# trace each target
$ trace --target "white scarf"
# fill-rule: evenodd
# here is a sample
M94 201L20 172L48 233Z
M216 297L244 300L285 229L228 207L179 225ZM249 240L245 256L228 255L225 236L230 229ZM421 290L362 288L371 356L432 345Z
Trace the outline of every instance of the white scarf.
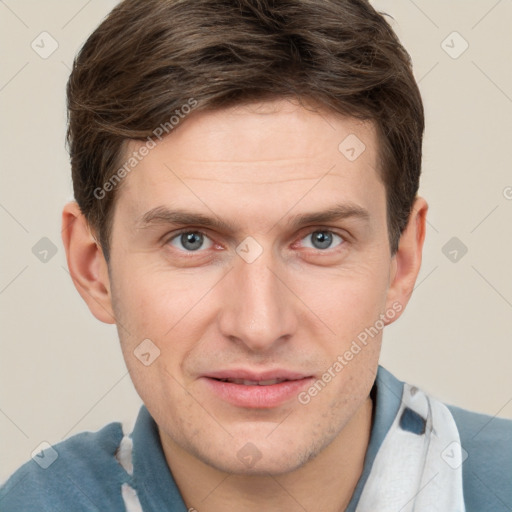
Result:
M465 512L462 483L462 464L468 454L461 448L458 430L450 411L446 406L415 387L404 384L401 406L396 417L377 454L357 507L355 512ZM400 426L402 418L402 424L407 423L413 426L405 429Z

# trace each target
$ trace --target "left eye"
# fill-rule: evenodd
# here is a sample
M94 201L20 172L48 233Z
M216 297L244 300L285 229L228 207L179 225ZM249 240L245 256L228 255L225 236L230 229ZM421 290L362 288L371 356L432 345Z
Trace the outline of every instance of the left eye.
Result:
M188 252L196 251L202 248L207 249L211 247L213 243L207 236L200 232L196 231L186 231L188 232L183 232L175 236L169 240L169 243L180 250L184 250ZM210 244L206 247L202 247L206 239Z
M341 245L344 241L342 237L328 230L318 230L310 233L305 237L301 240L306 240L311 239L311 245L308 247L315 249L323 250L331 248L331 246L335 238L339 239L340 243L337 245Z

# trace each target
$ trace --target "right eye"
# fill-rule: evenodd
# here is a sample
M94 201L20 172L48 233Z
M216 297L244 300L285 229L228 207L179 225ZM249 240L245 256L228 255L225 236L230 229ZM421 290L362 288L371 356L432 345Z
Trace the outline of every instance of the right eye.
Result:
M200 250L202 245L204 244L205 240L209 240L209 245L202 249L207 249L212 247L213 243L205 233L198 231L187 230L183 230L172 237L168 241L169 244L184 252L196 252Z

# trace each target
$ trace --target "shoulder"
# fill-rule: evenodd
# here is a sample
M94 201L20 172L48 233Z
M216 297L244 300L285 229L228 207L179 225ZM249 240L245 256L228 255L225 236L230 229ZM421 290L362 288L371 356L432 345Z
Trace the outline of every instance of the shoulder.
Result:
M461 445L467 455L462 466L464 498L467 512L480 512L484 511L503 512L512 512L512 420L500 418L474 412L451 405L445 404L454 418L459 434ZM384 433L380 432L380 438L384 437L398 409L404 383L380 365L376 382L379 386L376 417L380 415ZM382 403L379 407L379 399Z
M110 423L97 432L84 432L45 449L18 469L0 489L0 509L4 512L36 512L102 509L114 511L125 509L119 489L128 476L115 458L115 454L123 437L121 423Z
M461 445L464 450L463 455L467 457L463 463L463 483L467 512L490 510L497 512L512 510L512 420L504 419L469 411L452 405L447 405L456 423L459 433Z

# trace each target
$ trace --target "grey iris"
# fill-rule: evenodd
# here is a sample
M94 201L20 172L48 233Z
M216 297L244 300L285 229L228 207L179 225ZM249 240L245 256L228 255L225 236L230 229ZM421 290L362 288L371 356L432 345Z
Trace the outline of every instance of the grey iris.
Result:
M185 233L181 234L180 240L183 246L184 247L189 250L194 251L198 249L202 246L203 242L203 234L194 232ZM189 244L191 245L186 245Z
M323 249L327 248L331 245L332 241L332 234L328 232L322 231L316 231L311 234L313 243L314 246L319 249Z

